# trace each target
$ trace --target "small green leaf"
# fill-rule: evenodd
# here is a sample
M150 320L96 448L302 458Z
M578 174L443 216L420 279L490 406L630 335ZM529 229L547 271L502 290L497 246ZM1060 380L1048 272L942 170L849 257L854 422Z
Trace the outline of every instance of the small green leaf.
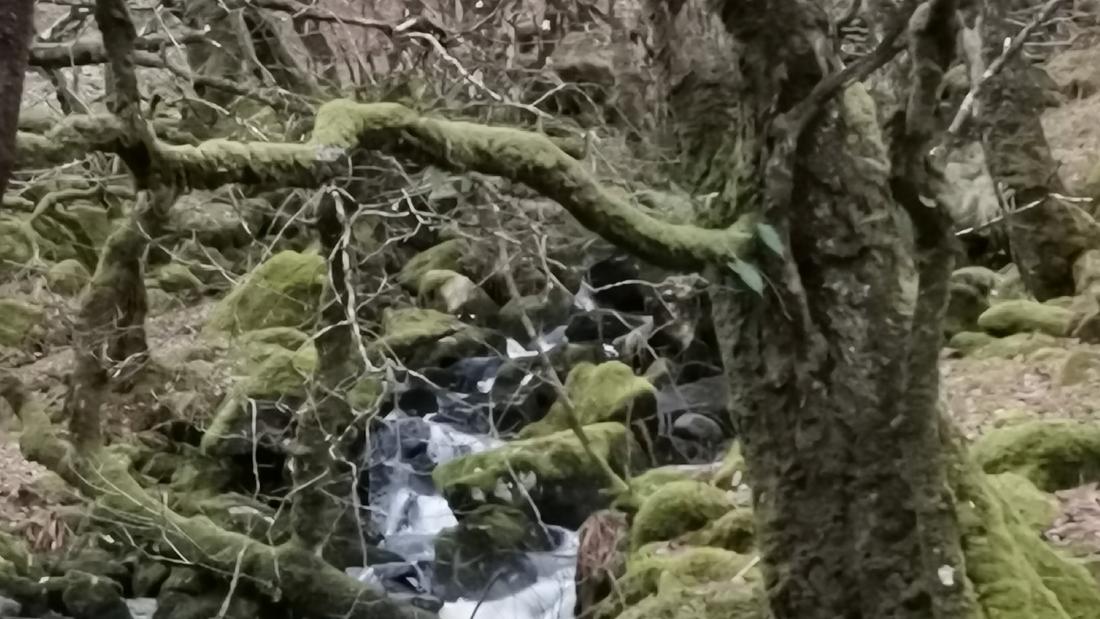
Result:
M756 226L758 235L761 241L778 256L783 256L783 244L778 233L774 227L765 223L758 223Z
M763 295L764 285L763 279L761 274L757 268L751 264L740 260L735 260L729 264L731 268L747 286L761 296Z

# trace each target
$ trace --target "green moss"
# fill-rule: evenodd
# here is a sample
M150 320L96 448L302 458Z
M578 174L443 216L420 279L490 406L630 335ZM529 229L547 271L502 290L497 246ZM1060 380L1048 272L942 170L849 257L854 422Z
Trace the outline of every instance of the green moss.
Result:
M46 275L47 283L51 290L60 294L69 296L78 294L91 279L91 273L83 263L75 259L66 259L50 267Z
M1081 424L1069 422L1048 422L1036 421L993 430L982 437L974 444L971 453L976 462L988 473L1015 472L1028 479L1041 489L1050 492L1079 485L1085 481L1100 479L1100 426L1093 424Z
M734 442L731 446L724 457L720 466L716 472L712 480L715 485L720 488L733 488L741 483L745 470L745 462L741 452L739 443Z
M383 314L382 326L383 336L377 343L398 350L437 340L460 331L466 325L454 317L435 310L415 308L403 308L397 309L387 308Z
M990 308L987 292L983 292L977 288L968 284L954 281L950 283L948 307L944 319L944 332L949 335L977 329L977 319Z
M1058 505L1056 500L1053 496L1038 489L1030 480L1023 476L1012 472L1008 472L988 476L988 480L991 485L1017 514L1022 524L1036 532L1044 531L1052 524L1058 512Z
M38 235L28 224L19 220L5 219L0 221L0 269L8 269L21 267L26 265L34 255Z
M1007 335L1019 333L1039 332L1058 337L1062 337L1068 334L1074 313L1064 308L1026 300L1013 300L995 304L979 316L977 323L981 329L995 335Z
M1039 537L981 473L963 461L951 469L955 478L952 484L957 496L956 506L966 561L966 572L987 619L1085 619L1095 617L1096 609L1100 607L1100 590L1086 569L1065 559Z
M598 617L628 616L619 614L624 607L639 606L629 616L644 617L638 609L665 608L663 617L689 617L682 612L689 609L676 610L665 604L655 604L656 599L646 602L650 598L680 599L685 592L719 583L725 588L734 589L739 585L729 582L744 571L745 581L750 583L759 580L758 573L751 569L746 570L752 557L718 548L689 546L671 547L666 544L651 544L640 549L628 558L625 576L619 581L618 595L613 593L601 606ZM706 615L718 619L717 615ZM721 615L726 617L739 615Z
M973 350L970 356L977 359L1000 358L1011 358L1019 356L1024 356L1044 348L1058 346L1058 341L1055 337L1042 333L1018 333L1005 337L996 339Z
M709 523L701 529L682 535L679 541L690 545L722 548L740 553L751 553L755 537L755 530L753 514L750 509L737 508L727 512L717 519Z
M544 436L513 441L491 450L454 459L438 466L432 475L436 485L449 498L453 496L477 494L483 498L495 495L499 481L532 474L531 484L538 486L552 485L565 482L590 484L597 487L607 483L597 465L588 457L575 434L568 430ZM628 466L630 452L639 453L631 436L622 424L610 422L586 426L585 432L595 453L604 458L621 475ZM511 492L511 499L518 504L524 502L520 492Z
M696 481L674 481L660 487L644 501L635 518L631 530L631 545L636 549L650 542L671 540L685 533L699 529L716 520L734 508L732 496L712 485Z
M272 327L243 333L236 340L237 350L246 354L251 351L263 352L263 345L274 345L289 350L298 350L311 341L310 336L300 330L288 327ZM253 361L258 362L263 359L246 357Z
M689 588L677 587L648 597L617 615L618 619L763 619L768 616L760 592L747 586L738 586L727 582L719 581Z
M654 393L654 388L646 379L634 375L630 367L617 360L597 365L586 363L577 364L570 372L565 383L565 391L572 405L578 421L582 426L605 421L624 421L626 413L637 399ZM521 437L530 437L543 435L570 428L569 413L565 404L559 400L550 409L543 419L526 427L521 433Z
M977 266L968 266L957 269L953 272L950 278L952 283L961 283L973 287L987 296L995 287L1001 278L997 273L985 267Z
M1100 372L1100 353L1086 350L1074 350L1063 360L1057 383L1063 386L1078 384L1095 379Z
M9 346L16 347L20 346L40 328L45 318L45 311L37 305L26 300L15 298L5 298L0 300L0 346Z
M364 410L369 409L376 405L384 390L384 384L378 378L372 377L364 377L356 382L354 386L348 390L345 396L349 405L356 410Z
M666 484L679 481L703 481L706 474L705 469L700 469L696 467L673 465L653 468L633 478L629 482L630 491L617 498L614 505L616 509L628 512L638 512L645 500Z
M461 262L463 255L469 251L467 244L462 239L452 239L441 243L421 252L408 261L397 275L397 283L417 293L422 285L422 279L429 271L438 270L447 270L461 273Z
M271 327L300 327L314 319L325 283L325 263L323 257L316 254L284 251L274 255L256 269L217 305L207 325L207 330L228 332L234 334Z
M156 269L153 275L158 287L167 292L182 292L197 291L203 289L203 283L187 266L177 263L169 263Z
M953 334L947 344L948 347L957 350L964 355L968 355L980 348L997 340L997 338L983 332L967 331L961 331Z

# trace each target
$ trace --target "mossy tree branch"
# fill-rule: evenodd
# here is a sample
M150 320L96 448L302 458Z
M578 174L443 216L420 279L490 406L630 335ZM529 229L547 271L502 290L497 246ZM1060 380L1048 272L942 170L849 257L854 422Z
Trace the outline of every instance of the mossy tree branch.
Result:
M306 143L270 143L211 140L195 145L174 145L156 141L154 147L161 177L186 188L213 188L230 183L314 187L347 171L348 157L357 148L384 151L453 170L493 175L524 183L559 203L590 230L644 259L669 268L698 268L708 264L723 264L743 254L753 241L753 219L747 216L727 228L715 229L668 223L655 217L620 193L603 185L553 139L538 133L425 116L397 103L364 104L342 99L326 103L318 110L312 137ZM111 135L82 123L71 122L56 133L65 137L70 147L76 147L82 128L88 137L87 149L109 148ZM55 159L61 154L45 139L19 134L20 155L26 152L28 160Z

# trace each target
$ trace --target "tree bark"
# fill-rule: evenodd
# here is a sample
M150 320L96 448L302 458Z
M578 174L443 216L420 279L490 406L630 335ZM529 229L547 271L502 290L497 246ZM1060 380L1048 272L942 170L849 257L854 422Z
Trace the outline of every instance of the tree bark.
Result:
M33 20L34 0L9 0L0 11L0 197L4 194L15 164L16 152L16 136L23 84L29 56L29 50L34 28Z
M1051 195L1065 192L1040 120L1047 106L1048 96L1040 81L1043 71L1017 54L1010 57L1001 71L986 81L978 101L979 109L973 129L980 136L990 174L998 185L1002 206L1011 210L1038 202L1037 206L1010 215L1005 219L1012 256L1026 287L1040 301L1074 294L1073 265L1082 252L1100 244L1100 228L1084 211ZM970 63L981 62L981 67L971 66L970 75L978 75L1003 52L1003 41L1016 33L1007 20L1008 2L1004 0L986 0L980 4L980 55L970 59Z

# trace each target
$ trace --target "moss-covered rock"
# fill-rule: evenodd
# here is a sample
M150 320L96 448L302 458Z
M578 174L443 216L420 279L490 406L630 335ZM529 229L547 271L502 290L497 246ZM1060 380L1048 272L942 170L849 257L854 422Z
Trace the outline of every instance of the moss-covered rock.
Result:
M521 508L527 505L527 494L535 503L547 523L577 528L589 514L608 505L610 498L603 493L610 483L596 462L590 458L573 432L563 431L545 436L513 441L494 449L454 459L437 467L432 474L435 483L456 510L470 509L488 500ZM643 453L623 424L608 422L586 426L585 432L595 453L604 459L619 475L623 475Z
M944 320L944 332L949 336L962 332L976 330L978 318L990 308L988 292L983 292L975 286L965 283L951 281L949 289L949 301Z
M679 540L687 545L716 547L740 553L751 553L755 538L755 531L754 518L751 509L739 507L727 512L717 519L707 524L702 528L683 535Z
M956 498L956 507L966 561L966 574L980 603L983 616L992 619L1088 619L1094 617L1100 605L1100 588L1085 568L1068 560L1041 539L1017 509L1010 505L993 483L965 459L965 452L961 447L949 452L957 461L948 468Z
M234 334L272 327L300 327L314 320L325 283L325 260L318 254L284 251L274 255L251 273L217 305L207 325L207 330L227 332Z
M0 300L0 346L20 347L26 342L34 338L40 333L45 317L45 309L31 302L21 298L5 298Z
M1058 383L1063 386L1074 385L1100 378L1100 352L1085 350L1076 350L1069 353L1062 362L1058 377Z
M501 329L510 336L519 339L525 339L527 334L523 321L523 315L529 319L536 330L541 332L565 323L567 321L573 300L570 294L559 286L555 286L545 295L525 295L509 299L500 309L498 320Z
M994 342L997 338L986 333L973 331L960 331L951 336L947 343L947 347L957 350L962 355L968 355L987 344Z
M468 277L450 270L429 270L418 281L418 299L421 306L453 315L475 319L486 320L494 318L500 309L487 293Z
M421 252L405 263L397 277L398 283L414 292L418 292L421 280L426 273L433 270L445 270L462 273L461 263L463 256L469 251L467 243L460 239L452 239L441 243Z
M498 573L512 567L522 560L523 552L550 550L549 539L543 532L541 527L531 521L526 512L516 507L488 503L460 515L459 525L442 531L435 540L435 576L445 592L455 595L473 591L487 591L498 577Z
M167 292L194 292L201 291L204 285L202 281L185 265L178 263L169 263L156 268L153 274L157 287Z
M1046 422L1036 421L993 430L976 441L971 450L973 458L988 474L1015 472L1030 480L1040 489L1049 492L1076 486L1088 481L1100 480L1100 425L1068 422Z
M970 356L978 359L1001 358L1012 358L1020 356L1025 356L1045 348L1058 346L1058 341L1055 337L1042 333L1018 333L1002 338L996 338L992 341L974 349Z
M713 614L719 607L724 611L732 610L728 604L717 604L705 614L696 614L704 609L696 603L675 609L669 600L684 602L686 597L696 597L688 592L695 591L696 595L716 584L721 584L725 589L745 591L751 583L759 582L759 574L750 567L751 557L719 548L689 546L671 547L666 544L652 544L638 550L629 557L625 576L620 580L619 595L610 596L596 613L598 617L607 618L619 616L675 618L716 619L727 617L753 617L757 615L727 614ZM757 601L744 605L743 601L734 607L749 609L756 607ZM709 595L699 595L699 601L714 599ZM744 579L739 583L730 582L738 575Z
M720 580L693 587L669 587L649 596L617 615L618 619L763 619L768 616L761 592L751 586L734 584Z
M122 597L123 589L119 583L92 574L74 570L65 574L65 585L62 595L63 602L68 613L76 619L130 619L130 613Z
M1019 333L1038 332L1062 338L1068 334L1073 318L1073 312L1064 308L1026 300L1013 300L995 304L979 316L977 323L982 330L995 335L1009 335Z
M652 397L656 390L646 379L635 375L630 367L618 361L613 361L597 365L586 363L577 364L570 372L565 385L566 395L581 426L607 421L624 421L627 414L636 401L647 396ZM568 406L559 399L550 409L543 419L524 428L520 437L540 436L570 428Z
M66 259L51 266L46 275L47 283L51 290L59 294L70 296L78 294L91 278L91 274L86 266L77 259Z
M178 199L169 213L167 228L184 237L193 238L203 246L220 250L245 245L253 241L266 213L272 210L267 202L257 199L232 200L220 191L195 190L184 195Z
M1004 500L1007 505L1017 513L1022 523L1034 531L1039 532L1046 530L1052 523L1058 512L1058 502L1053 496L1038 489L1028 478L1013 472L1007 472L989 476L989 482Z
M289 423L288 411L278 406L261 405L261 402L280 401L288 398L293 402L304 397L307 384L316 369L318 361L316 347L304 333L283 326L248 333L235 341L236 347L231 353L240 376L218 408L202 439L202 449L209 454L249 453L254 439L269 447L278 442Z
M1001 275L988 268L980 266L968 266L957 269L953 272L950 278L951 283L960 283L973 287L979 291L984 295L990 294L1001 279Z
M631 530L631 546L636 549L650 542L671 540L685 533L697 530L720 518L735 507L730 494L710 484L689 480L671 482L660 487L643 502L634 520Z
M374 354L394 355L411 367L417 368L432 365L446 365L456 360L479 354L499 343L499 338L491 331L467 324L455 317L435 310L416 308L388 308L383 312L382 325L382 337L372 343L368 349Z

